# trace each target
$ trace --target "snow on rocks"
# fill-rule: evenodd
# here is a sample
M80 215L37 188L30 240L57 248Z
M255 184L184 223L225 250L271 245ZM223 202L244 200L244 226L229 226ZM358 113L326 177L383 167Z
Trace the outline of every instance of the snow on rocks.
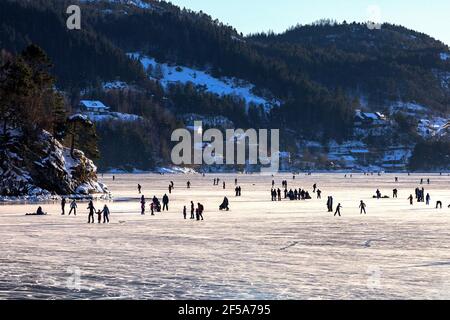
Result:
M109 194L107 187L97 182L97 168L92 161L85 156L83 152L75 149L72 153L58 141L48 132L42 131L37 140L26 145L18 139L10 139L9 143L2 147L3 160L0 164L0 201L37 201L57 199L61 195L82 198L92 198L98 195L105 195Z

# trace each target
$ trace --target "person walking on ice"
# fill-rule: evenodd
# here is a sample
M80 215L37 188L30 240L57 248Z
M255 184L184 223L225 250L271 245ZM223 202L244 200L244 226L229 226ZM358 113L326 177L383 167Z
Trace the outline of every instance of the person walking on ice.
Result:
M65 215L65 211L66 199L63 197L61 201L61 207L62 211L61 215Z
M187 218L187 209L185 205L183 209L183 215L185 221Z
M142 188L140 184L139 183L137 187L138 189L138 193L141 194L141 192Z
M90 201L87 208L89 210L88 219L88 223L95 223L94 217L95 209L95 208L92 201Z
M194 211L195 213L195 206L192 200L191 202L191 215L190 219L194 220L195 218Z
M407 199L410 201L410 205L413 205L414 198L412 194L411 194L409 198Z
M71 214L73 210L75 217L76 215L77 204L75 199L73 199L70 205L69 217Z
M189 190L191 186L191 182L189 181L187 181L187 187Z
M103 210L102 209L103 217L103 221L104 225L106 223L110 223L109 217L110 213L110 211L107 205L105 203Z
M97 219L99 224L101 223L102 215L102 211L101 210L97 210L97 217L98 215Z
M166 193L163 197L163 209L161 210L165 211L166 208L166 211L169 211L168 205L169 203L169 198Z
M146 201L144 195L142 195L140 203L141 203L141 215L145 215L145 207Z
M339 215L337 216L341 217L341 214L340 209L342 208L342 204L341 206L340 202L336 208L336 211L334 215L334 216Z
M359 208L360 208L360 214L364 214L362 213L366 214L366 209L367 205L362 201L364 200L361 200Z

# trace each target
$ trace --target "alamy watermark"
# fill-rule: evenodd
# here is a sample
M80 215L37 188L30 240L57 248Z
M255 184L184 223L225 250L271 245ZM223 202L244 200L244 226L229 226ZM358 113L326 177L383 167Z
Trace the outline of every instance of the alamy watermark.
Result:
M279 171L279 160L280 156L279 147L279 129L274 129L270 130L270 153L269 150L269 129L249 129L245 131L242 129L227 129L225 135L225 139L221 130L217 129L209 129L203 132L203 125L201 121L195 121L193 130L183 129L178 129L173 132L171 138L172 142L178 142L172 150L171 156L172 164L177 165L261 165L261 173L275 173Z
M81 10L79 6L77 5L71 5L67 8L66 13L70 15L66 21L66 25L69 30L80 30L81 28Z

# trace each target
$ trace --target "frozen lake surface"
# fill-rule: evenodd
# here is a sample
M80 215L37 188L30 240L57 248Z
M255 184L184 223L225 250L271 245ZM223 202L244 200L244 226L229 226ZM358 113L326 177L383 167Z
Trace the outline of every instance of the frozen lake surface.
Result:
M281 188L281 180L288 180L289 188L304 188L311 192L315 182L323 192L321 200L270 202L271 177L252 175L116 175L116 181L112 181L111 174L100 179L108 185L116 201L108 202L111 212L111 225L87 224L86 203L79 203L78 216L61 216L59 203L42 204L49 216L25 217L24 213L36 210L36 204L0 205L0 299L307 299L450 299L450 208L450 177L434 175L399 175L400 183L394 183L394 175L366 176L359 173L345 179L343 174L314 174L310 176L275 176L276 186ZM146 197L163 196L171 179L176 183L172 194L169 213L141 216L137 183L141 184ZM432 198L432 206L415 203L410 207L407 197L413 193L422 178L431 178L431 185L423 185ZM204 222L182 220L183 205L188 207L191 200L205 204ZM342 218L336 218L325 209L328 194L343 205ZM390 197L396 186L399 190L399 199L371 199L377 188ZM225 195L230 199L231 212L219 212L218 207ZM242 187L242 197L234 198L234 177ZM360 200L366 201L368 214L361 216L358 208ZM436 200L442 200L443 210L435 210ZM221 177L220 186L212 186L214 177ZM185 188L187 180L192 181L192 189ZM94 204L100 209L104 202L100 201ZM228 189L221 189L225 179Z

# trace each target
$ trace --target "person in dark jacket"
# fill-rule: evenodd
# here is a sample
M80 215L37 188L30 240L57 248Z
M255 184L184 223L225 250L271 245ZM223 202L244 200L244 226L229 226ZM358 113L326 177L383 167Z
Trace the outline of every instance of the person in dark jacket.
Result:
M167 212L169 210L168 206L169 202L169 198L166 193L163 197L163 207L162 211L164 211L166 208Z

